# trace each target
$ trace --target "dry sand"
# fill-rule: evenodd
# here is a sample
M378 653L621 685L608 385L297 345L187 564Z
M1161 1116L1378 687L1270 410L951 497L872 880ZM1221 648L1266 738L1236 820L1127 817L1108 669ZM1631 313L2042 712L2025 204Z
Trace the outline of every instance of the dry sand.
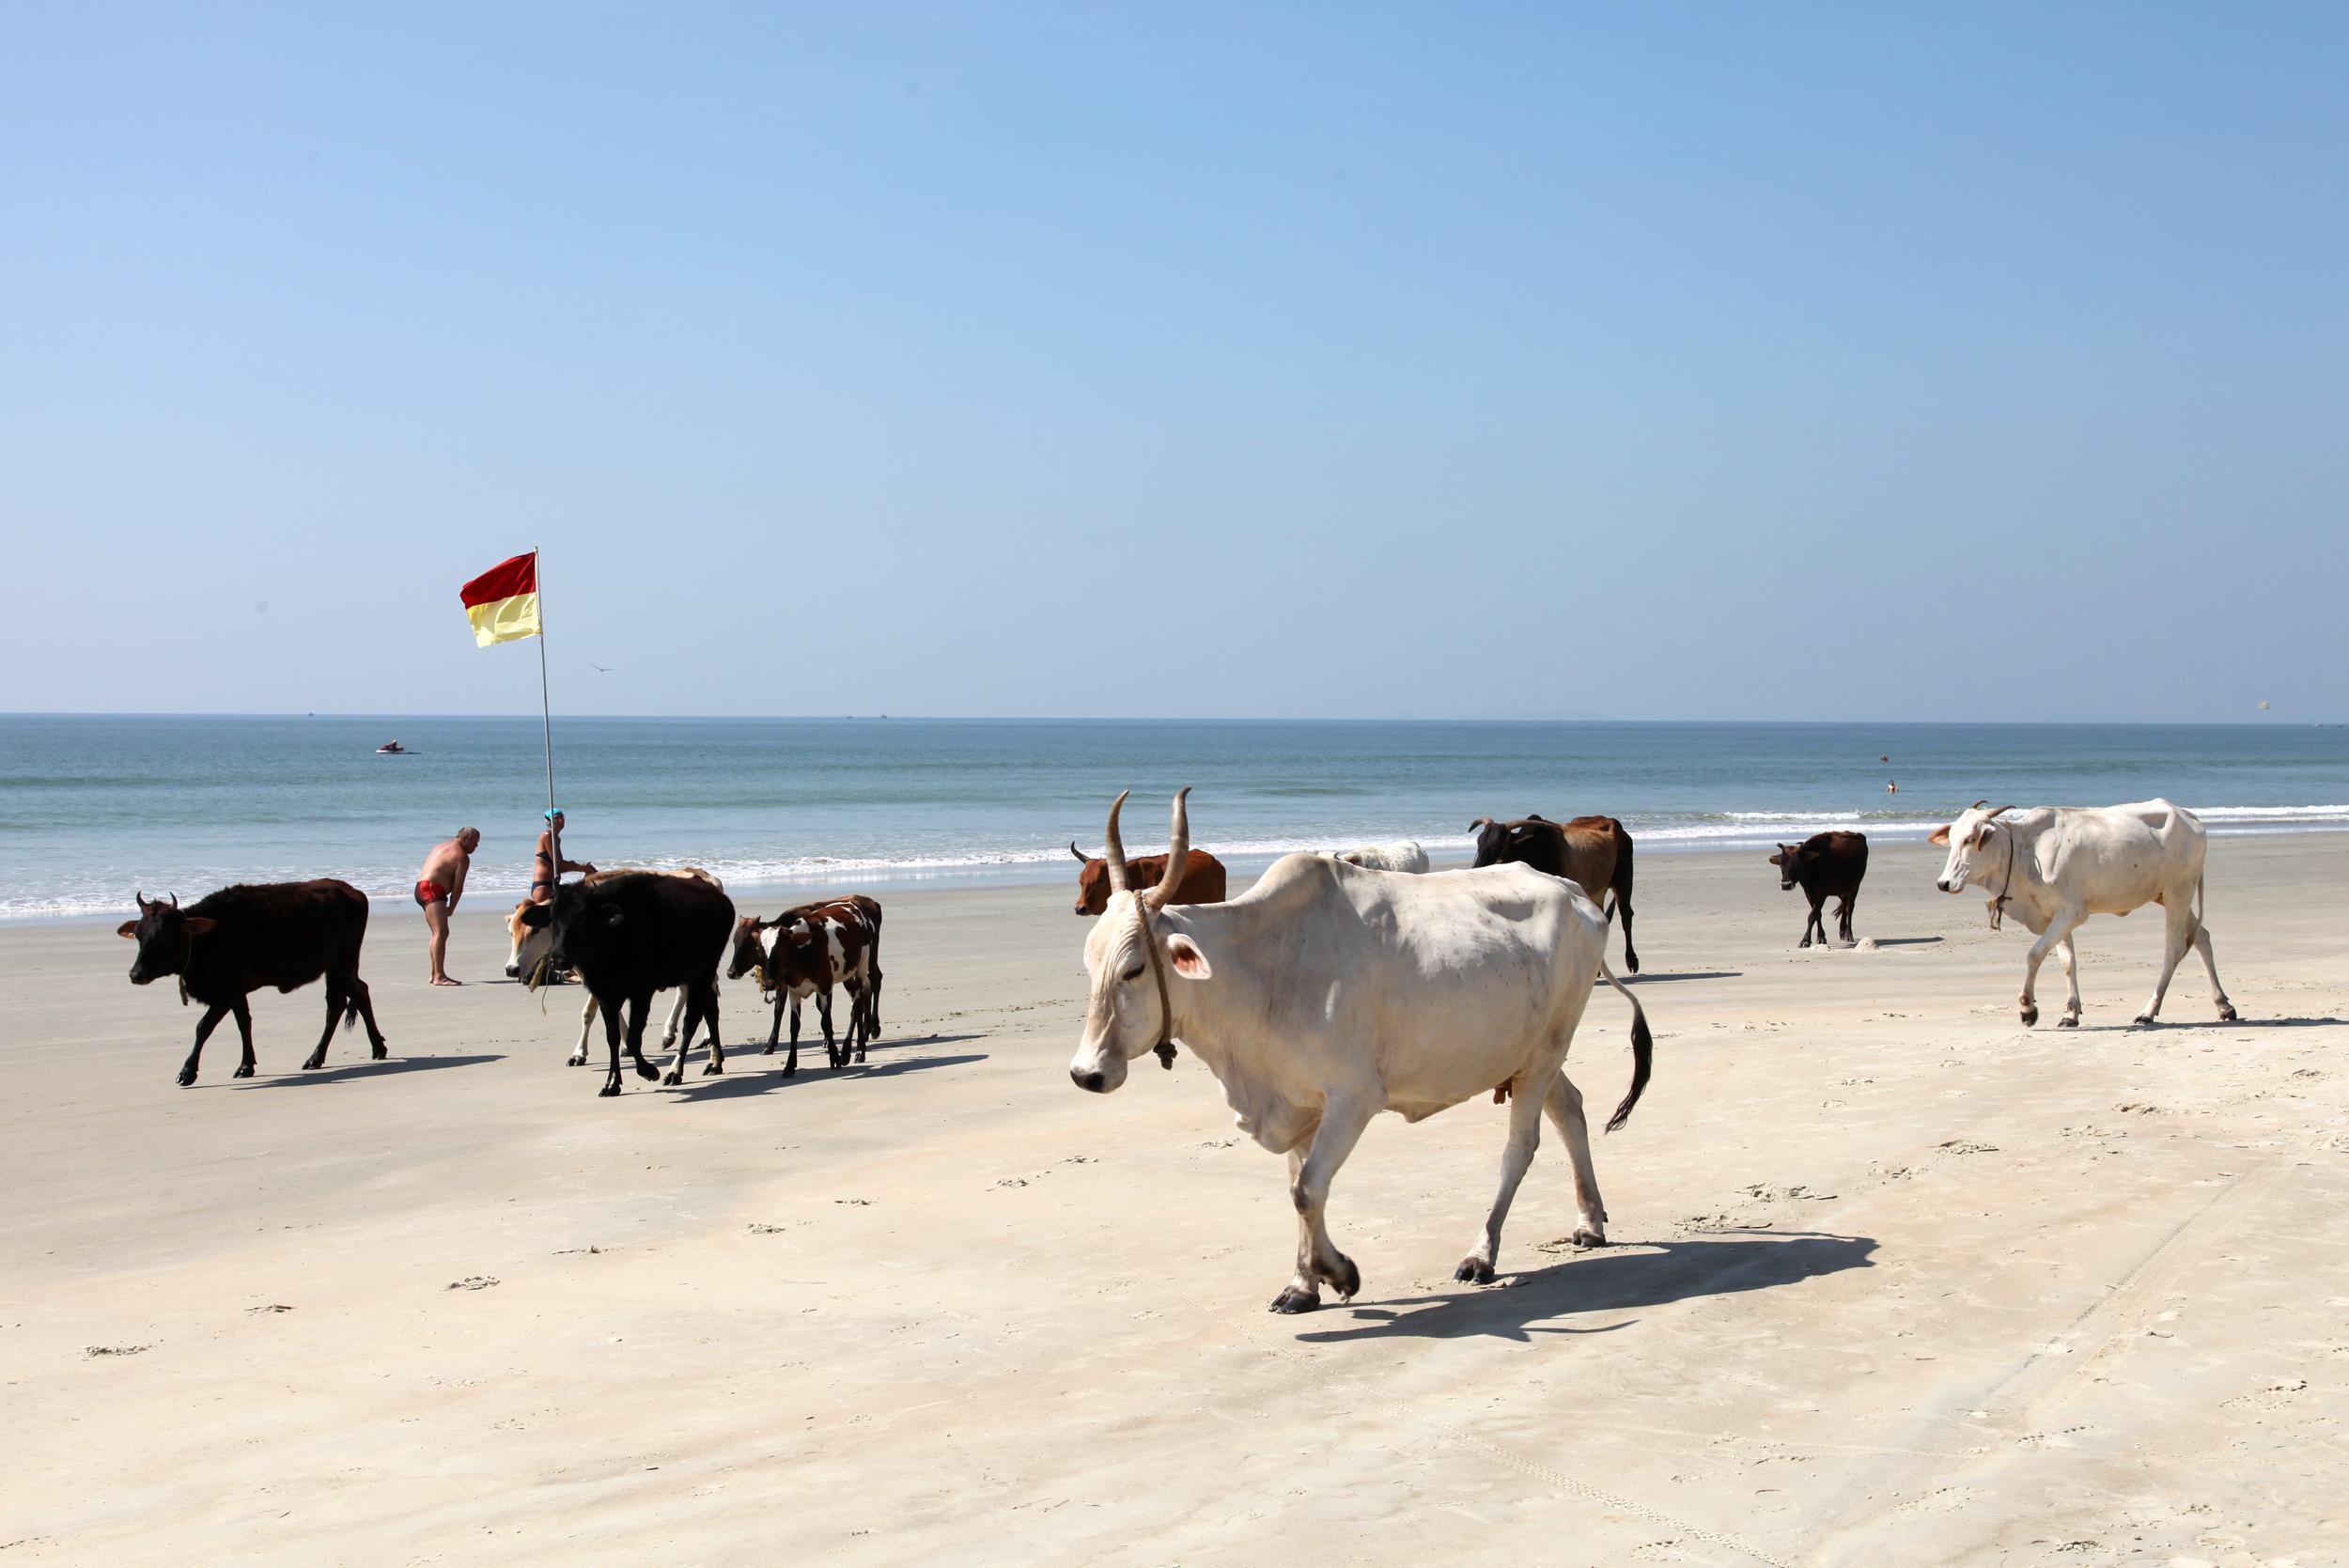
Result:
M366 962L395 1061L338 1033L326 1071L298 1074L323 1005L318 990L256 999L260 1078L236 1083L233 1027L216 1036L197 1088L171 1083L197 1014L124 980L129 945L89 925L0 935L5 1050L0 1563L834 1562L2331 1563L2349 1560L2349 1023L2348 836L2215 840L2208 912L2241 1024L2219 1026L2190 957L2157 1030L2123 1028L2152 983L2159 917L2093 921L2081 937L2088 1028L2022 1030L2012 1008L2027 937L1985 930L1983 900L1932 892L1937 850L1879 850L1857 926L1875 951L1794 952L1803 912L1758 853L1648 857L1640 869L1641 993L1658 1031L1657 1080L1627 1129L1597 1145L1614 1247L1571 1255L1570 1177L1553 1138L1517 1201L1494 1288L1449 1281L1489 1201L1505 1112L1478 1101L1414 1128L1382 1117L1336 1183L1330 1223L1366 1281L1355 1303L1292 1319L1262 1310L1287 1276L1293 1229L1281 1162L1237 1138L1216 1086L1192 1057L1101 1100L1066 1080L1081 1000L1081 925L1057 888L891 897L885 1037L862 1072L741 1056L724 1078L597 1099L599 1071L564 1066L580 995L504 985L494 908L459 916L452 992L426 987L420 919L380 910ZM1612 1105L1627 1074L1626 1008L1601 995L1569 1065L1595 1106ZM754 1025L745 984L728 988L730 1038Z

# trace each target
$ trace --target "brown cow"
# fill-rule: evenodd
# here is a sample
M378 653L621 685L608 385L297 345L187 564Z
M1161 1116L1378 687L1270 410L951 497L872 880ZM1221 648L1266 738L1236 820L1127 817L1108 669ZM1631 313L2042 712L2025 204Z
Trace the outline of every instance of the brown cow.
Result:
M1636 975L1640 967L1632 939L1633 841L1620 820L1601 815L1580 816L1563 824L1553 823L1536 814L1516 821L1501 822L1489 817L1478 817L1469 827L1477 834L1475 867L1520 862L1578 883L1594 901L1604 903L1604 893L1613 893L1613 912L1620 914L1625 939L1626 968Z
M1187 870L1169 902L1187 905L1221 903L1226 900L1226 872L1221 862L1206 852L1195 848L1187 851ZM1082 865L1074 912L1082 917L1102 915L1112 890L1105 860L1087 856L1071 842L1070 852ZM1168 857L1163 854L1132 858L1127 862L1131 886L1155 886L1164 873Z

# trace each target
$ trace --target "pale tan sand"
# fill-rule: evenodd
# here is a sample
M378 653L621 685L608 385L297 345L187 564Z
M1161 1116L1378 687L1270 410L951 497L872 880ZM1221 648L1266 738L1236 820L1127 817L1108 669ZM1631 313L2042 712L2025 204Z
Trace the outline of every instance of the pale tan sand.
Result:
M493 979L504 953L487 903L459 918L453 993L425 987L421 921L379 913L366 965L397 1061L376 1067L341 1033L324 1073L297 1074L323 1005L316 990L257 1002L261 1078L235 1084L233 1031L216 1037L197 1089L171 1084L196 1014L124 981L129 946L90 926L0 935L5 1283L0 1563L787 1562L2327 1563L2349 1560L2349 1024L2347 976L2349 836L2214 841L2208 914L2243 1024L2219 1028L2190 958L2158 1031L2123 1031L2153 977L2159 917L2094 921L2081 939L2089 1028L2021 1030L2012 1009L2026 937L1986 932L1982 899L1934 893L1935 851L1880 849L1857 924L1877 952L1794 952L1803 914L1758 853L1646 858L1638 928L1658 1041L1656 1083L1627 1129L1597 1146L1615 1247L1574 1257L1566 1163L1547 1141L1504 1236L1502 1288L1449 1282L1490 1197L1504 1112L1479 1101L1414 1128L1382 1118L1337 1182L1331 1223L1366 1279L1355 1304L1289 1320L1262 1311L1287 1275L1293 1230L1281 1161L1237 1140L1214 1083L1191 1058L1100 1100L1068 1085L1084 931L1060 889L892 896L885 1038L862 1074L742 1056L724 1079L596 1099L598 1070L564 1067L579 993L539 1001ZM1611 1107L1626 1081L1626 1009L1602 995L1571 1063L1595 1106ZM755 1015L737 985L726 1023L739 1041Z

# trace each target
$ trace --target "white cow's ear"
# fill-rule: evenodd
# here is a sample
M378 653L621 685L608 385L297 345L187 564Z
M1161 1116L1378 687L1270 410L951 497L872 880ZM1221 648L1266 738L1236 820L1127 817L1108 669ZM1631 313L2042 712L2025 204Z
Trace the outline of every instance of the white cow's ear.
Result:
M1942 825L1928 835L1927 844L1946 846L1950 837L1950 825Z
M1203 981L1212 977L1212 968L1206 956L1190 939L1181 934L1171 934L1167 939L1167 949L1175 971L1187 979Z

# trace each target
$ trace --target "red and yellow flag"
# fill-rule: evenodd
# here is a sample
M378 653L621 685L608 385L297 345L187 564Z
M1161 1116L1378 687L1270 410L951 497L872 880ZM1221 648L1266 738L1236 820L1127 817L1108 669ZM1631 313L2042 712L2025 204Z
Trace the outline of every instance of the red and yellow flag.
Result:
M480 647L540 634L541 630L535 551L505 561L462 585L459 595Z

